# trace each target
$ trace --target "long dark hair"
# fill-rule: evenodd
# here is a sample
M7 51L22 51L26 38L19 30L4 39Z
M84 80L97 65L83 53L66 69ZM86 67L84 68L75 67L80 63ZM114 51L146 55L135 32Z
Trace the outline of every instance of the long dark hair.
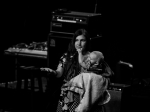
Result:
M90 36L88 32L84 29L77 29L79 30L75 30L77 31L75 32L71 41L68 47L68 52L67 50L69 56L70 55L74 55L76 52L75 45L76 37L80 35L83 35L85 37L86 41L86 45L85 49L86 51L90 51Z
M63 75L65 76L66 80L68 80L77 75L78 75L79 71L80 71L80 67L78 61L78 57L77 52L75 46L76 37L80 35L83 35L84 36L86 40L86 44L85 49L86 51L90 51L90 36L88 32L84 29L78 29L74 34L72 39L68 47L67 56L67 62L65 66L64 74ZM72 71L73 70L75 71Z

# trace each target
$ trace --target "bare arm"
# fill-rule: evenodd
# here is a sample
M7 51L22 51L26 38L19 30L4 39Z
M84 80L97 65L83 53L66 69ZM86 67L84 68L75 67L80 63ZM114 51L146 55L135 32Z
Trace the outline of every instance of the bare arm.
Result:
M51 74L53 74L58 78L60 78L62 76L63 70L63 66L62 68L59 64L56 70L54 70L50 68L40 68L41 71L45 71Z
M55 73L57 78L60 78L62 76L64 69L63 67L59 64L55 72L57 73Z

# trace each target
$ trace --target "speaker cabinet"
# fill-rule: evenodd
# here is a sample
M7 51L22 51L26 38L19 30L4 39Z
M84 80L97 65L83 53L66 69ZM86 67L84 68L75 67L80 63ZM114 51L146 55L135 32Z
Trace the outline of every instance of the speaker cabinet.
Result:
M111 97L110 101L106 104L105 103L105 108L106 112L125 112L125 111L127 112L126 109L128 106L128 104L126 104L126 100L127 102L130 98L130 92L131 94L130 90L130 86L126 85L116 84L112 84L109 89L110 90L108 90L111 96Z
M59 64L59 60L64 53L67 52L69 44L72 38L72 36L70 35L61 35L50 33L48 37L48 66L51 68L56 69L57 65Z
M120 112L121 100L121 91L111 90L109 90L110 96L111 94L111 98L110 102L105 105L106 112Z

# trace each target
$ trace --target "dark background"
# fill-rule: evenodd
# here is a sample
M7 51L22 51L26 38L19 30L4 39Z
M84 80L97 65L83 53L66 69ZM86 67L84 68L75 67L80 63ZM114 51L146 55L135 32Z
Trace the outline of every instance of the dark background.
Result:
M145 62L147 63L148 59L147 53L148 49L147 38L148 36L142 30L146 27L142 25L146 25L145 19L143 19L147 9L146 5L143 10L143 4L139 2L140 3L123 2L113 1L105 2L101 0L91 0L93 1L79 0L74 1L68 0L53 0L49 1L38 1L34 2L22 1L18 2L10 1L6 3L2 3L1 24L1 53L3 57L3 50L8 48L19 43L28 43L40 41L46 41L50 30L51 12L59 8L64 8L73 11L97 13L101 13L103 18L103 30L102 35L103 33L103 39L106 44L104 47L105 51L104 55L106 60L115 73L116 71L116 65L119 60L122 60L129 63L133 64L134 68L134 72L137 74L143 75L147 74L147 68L142 69L140 68L146 67ZM4 62L3 58L1 58L1 62ZM97 2L97 8L95 6ZM144 69L144 74L143 72ZM96 8L96 12L95 9Z

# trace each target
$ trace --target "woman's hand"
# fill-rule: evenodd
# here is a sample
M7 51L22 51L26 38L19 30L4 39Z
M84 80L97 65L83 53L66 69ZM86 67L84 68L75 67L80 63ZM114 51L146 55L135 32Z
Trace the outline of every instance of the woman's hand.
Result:
M82 48L78 48L77 51L80 55L82 52Z
M49 68L40 68L41 71L47 71L45 72L55 73L55 71Z

